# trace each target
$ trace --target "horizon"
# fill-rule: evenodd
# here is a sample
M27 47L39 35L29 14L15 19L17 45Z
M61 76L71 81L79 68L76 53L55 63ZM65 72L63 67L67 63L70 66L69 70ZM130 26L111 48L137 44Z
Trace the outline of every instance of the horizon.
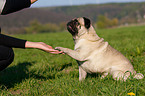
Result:
M116 3L132 3L145 2L145 0L117 0L119 1L113 0L107 0L103 1L97 0L88 0L90 1L86 0L79 0L79 3L78 0L72 0L74 1L70 0L61 0L61 3L60 0L54 0L52 1L48 0L44 0L42 1L38 1L31 5L33 6L30 6L34 8L37 7L57 7L61 6L59 7L64 6L70 6L81 5L96 4L101 4Z

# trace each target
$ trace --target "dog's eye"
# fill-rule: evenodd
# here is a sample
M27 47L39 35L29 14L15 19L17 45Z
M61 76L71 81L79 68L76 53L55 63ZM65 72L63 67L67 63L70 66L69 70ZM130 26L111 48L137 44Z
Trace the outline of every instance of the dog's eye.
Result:
M81 29L81 25L78 25L77 28Z
M76 25L79 26L77 27L81 29L81 26L79 22L76 22Z
M80 30L81 28L81 26L79 25Z

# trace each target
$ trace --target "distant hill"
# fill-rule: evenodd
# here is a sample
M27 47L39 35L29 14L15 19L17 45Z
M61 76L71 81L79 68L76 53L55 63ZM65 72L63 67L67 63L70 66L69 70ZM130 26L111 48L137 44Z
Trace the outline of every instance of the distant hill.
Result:
M39 8L31 8L25 9L21 11L4 16L0 16L0 26L5 29L10 28L17 27L24 27L29 25L29 22L36 19L43 24L44 23L55 23L57 24L63 22L67 22L71 19L77 17L84 17L84 16L89 18L95 23L97 20L97 16L101 14L106 16L109 18L118 18L120 21L120 23L130 23L135 22L138 20L136 19L141 19L145 13L145 2L141 2L143 3L112 3L108 4L92 5L71 6L57 7Z

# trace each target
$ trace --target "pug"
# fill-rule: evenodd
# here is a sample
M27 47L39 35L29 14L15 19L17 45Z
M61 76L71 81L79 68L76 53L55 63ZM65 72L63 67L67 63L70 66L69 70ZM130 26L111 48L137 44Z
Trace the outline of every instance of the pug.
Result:
M78 64L79 68L79 79L80 81L85 79L87 75L87 73L101 73L102 76L100 77L102 78L106 77L108 74L112 75L113 79L116 80L121 80L126 81L129 76L132 75L137 79L141 79L145 76L142 75L144 74L138 73L137 74L132 65L128 59L118 51L110 46L107 41L106 43L104 40L104 39L99 37L93 27L90 20L88 18L82 17L81 18L77 18L72 20L69 22L68 21L67 28L68 30L72 35L75 45L74 50L68 49L69 48L58 47L54 48L62 51L65 53L76 60Z

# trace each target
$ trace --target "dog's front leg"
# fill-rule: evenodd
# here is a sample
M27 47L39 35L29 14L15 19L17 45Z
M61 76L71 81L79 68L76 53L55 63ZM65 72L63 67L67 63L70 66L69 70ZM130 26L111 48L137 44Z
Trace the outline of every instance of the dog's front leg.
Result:
M54 48L62 51L73 58L79 61L85 61L85 59L80 55L78 51L72 50L67 48L59 47Z
M87 72L82 69L80 65L79 67L79 81L81 81L85 79L87 75Z

